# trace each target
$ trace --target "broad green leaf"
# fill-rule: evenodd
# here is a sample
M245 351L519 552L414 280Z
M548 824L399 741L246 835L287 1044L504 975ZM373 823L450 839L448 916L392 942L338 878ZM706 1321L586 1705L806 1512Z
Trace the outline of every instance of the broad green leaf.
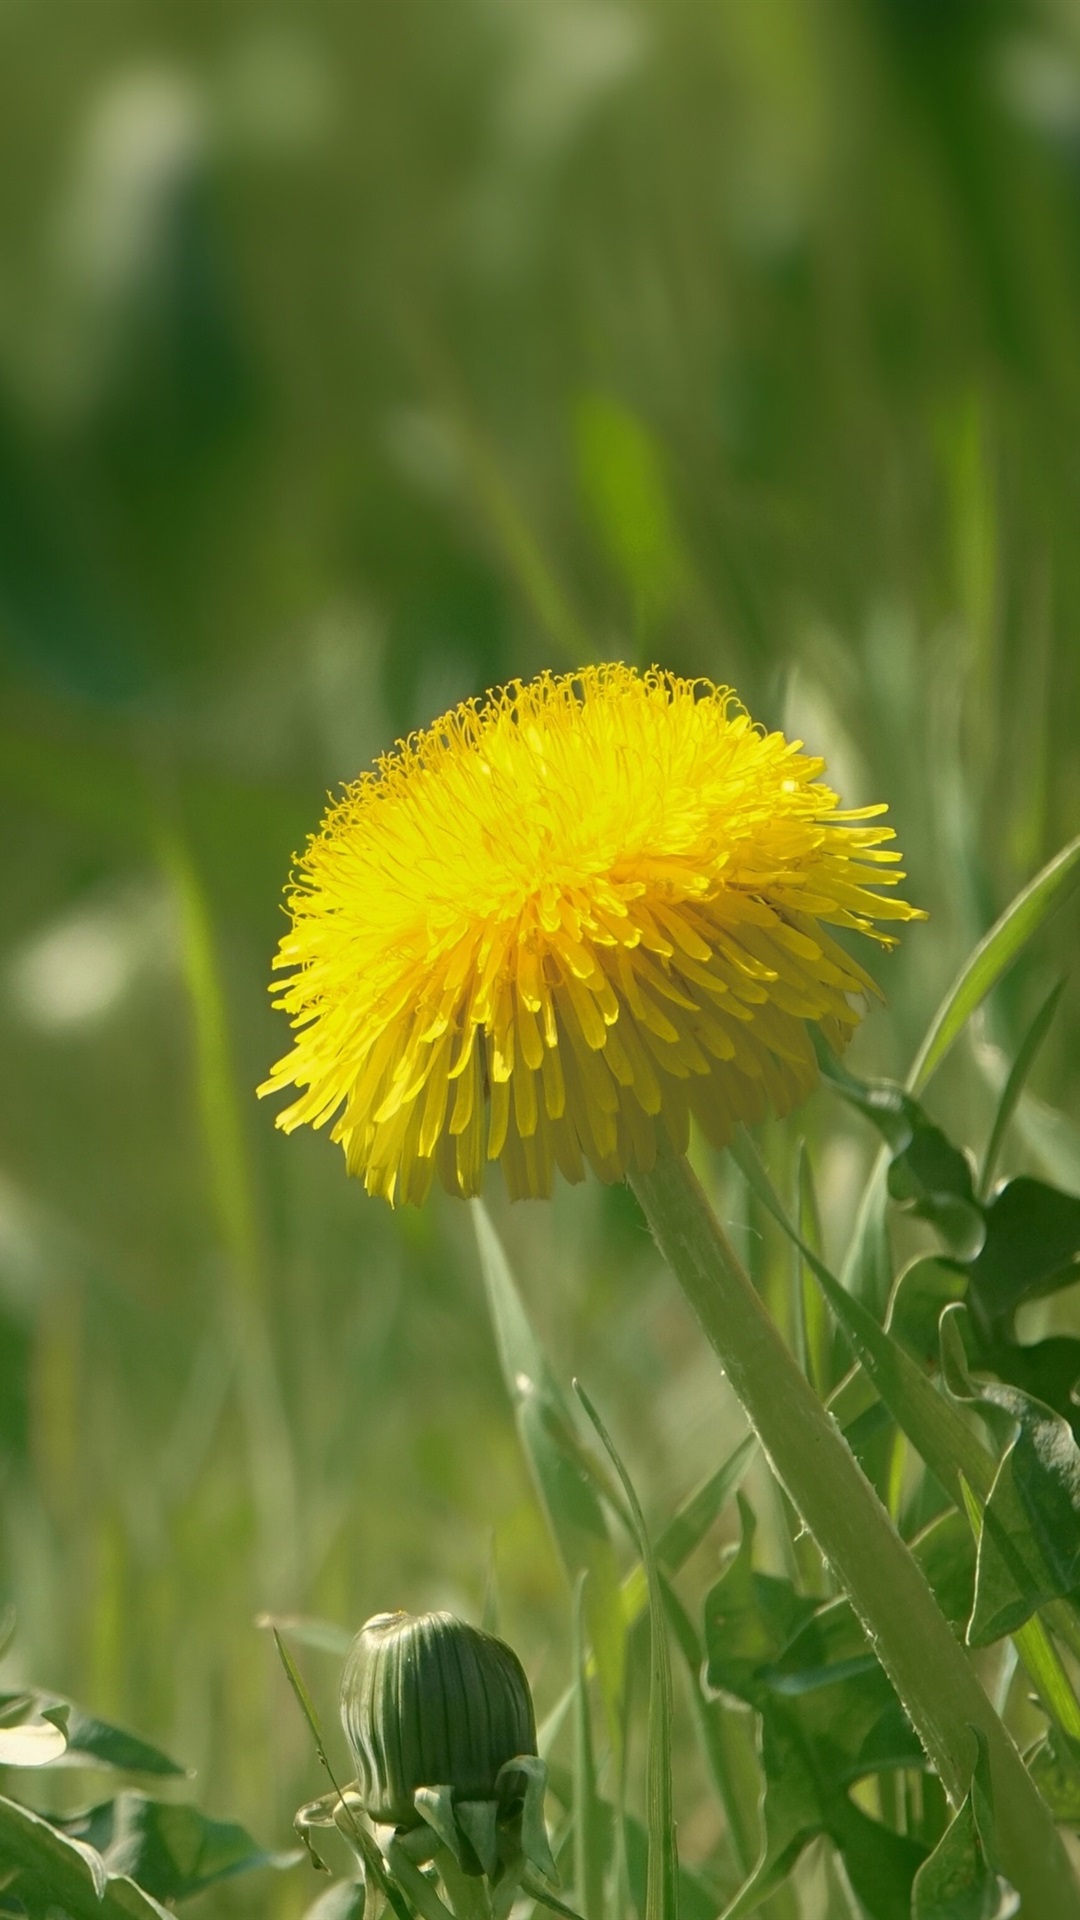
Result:
M1018 1911L1020 1899L996 1869L990 1772L984 1738L979 1734L978 1758L969 1792L939 1842L916 1874L912 1893L911 1920L1007 1920Z
M932 1256L920 1256L909 1263L898 1275L889 1300L886 1328L890 1336L901 1343L908 1352L925 1367L936 1366L940 1352L939 1331L940 1315L946 1306L965 1299L968 1287L968 1271L960 1263Z
M967 1636L970 1645L982 1645L1020 1627L1044 1602L1076 1593L1080 1587L1080 1452L1066 1420L1008 1384L971 1380L961 1331L963 1307L952 1307L943 1314L941 1328L943 1374L952 1397L983 1410L997 1431L1014 1421L1017 1429L1000 1460L989 1495L974 1489L983 1506L978 1551L975 1598Z
M473 1203L473 1216L485 1285L502 1370L525 1455L569 1581L573 1584L584 1570L589 1575L585 1606L610 1738L619 1749L625 1663L626 1630L617 1563L600 1500L583 1462L576 1433L572 1447L566 1437L574 1432L572 1415L530 1324L501 1243L481 1202Z
M65 1834L45 1818L5 1798L0 1798L0 1861L7 1870L16 1869L18 1877L10 1887L32 1912L60 1906L72 1920L171 1920L165 1908L124 1875L110 1875L99 1853L92 1847Z
M161 1803L129 1790L87 1812L56 1822L65 1834L94 1848L101 1856L108 1874L127 1876L163 1903L186 1899L221 1879L260 1867L282 1868L296 1863L299 1853L278 1854L261 1848L238 1823L212 1820L190 1805Z
M970 1017L1029 940L1067 896L1080 876L1080 836L1068 843L1014 899L968 957L934 1015L907 1077L907 1090L917 1095L923 1090L941 1064Z
M186 1771L160 1750L134 1735L88 1715L71 1702L55 1694L34 1690L17 1694L0 1694L0 1723L9 1724L12 1707L18 1703L18 1721L33 1719L47 1721L64 1736L64 1743L50 1759L66 1765L102 1765L125 1771L164 1777L181 1777Z
M972 1316L980 1333L993 1339L1011 1331L1014 1313L1021 1302L1071 1284L1080 1274L1080 1199L1024 1175L1006 1184L985 1208L986 1238L980 1253L970 1266Z
M935 1124L919 1122L907 1147L893 1158L888 1171L887 1186L891 1199L934 1226L954 1258L969 1261L979 1253L985 1236L985 1223L975 1199L971 1164L964 1153L955 1147Z
M706 1684L713 1693L730 1693L758 1707L764 1697L764 1685L758 1675L772 1668L802 1626L813 1617L816 1603L797 1594L789 1581L755 1571L752 1558L757 1519L747 1501L739 1495L741 1534L739 1545L705 1600Z
M891 1154L886 1176L887 1191L893 1200L933 1224L954 1256L970 1260L979 1252L985 1231L975 1194L972 1167L968 1158L926 1115L919 1104L905 1088L889 1081L865 1082L856 1079L829 1056L824 1057L823 1075L839 1094L874 1123L884 1137Z
M646 1792L647 1796L649 1847L644 1920L678 1920L679 1866L674 1817L671 1745L673 1693L662 1585L651 1541L633 1485L612 1440L582 1385L575 1381L576 1392L613 1465L629 1507L636 1543L646 1574L649 1598L650 1644L650 1674Z
M302 1920L364 1920L366 1900L366 1886L363 1880L346 1881L342 1880L327 1888L305 1911Z
M989 1194L998 1157L1012 1117L1038 1053L1050 1027L1066 982L1063 977L1055 985L1040 1006L1023 1037L1014 1058L999 1100L991 1132L984 1155L979 1184L980 1193L984 1196Z

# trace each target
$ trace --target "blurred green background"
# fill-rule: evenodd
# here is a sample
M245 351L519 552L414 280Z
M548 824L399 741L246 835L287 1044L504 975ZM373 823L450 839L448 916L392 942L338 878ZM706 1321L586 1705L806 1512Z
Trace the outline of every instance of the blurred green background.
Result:
M180 0L1 0L0 13L0 757L6 877L0 967L0 1467L4 1591L20 1610L11 1674L66 1691L177 1752L204 1806L283 1846L294 1806L322 1785L258 1612L310 1611L352 1628L376 1608L448 1605L477 1618L488 1579L545 1706L566 1677L568 1597L520 1458L486 1320L468 1210L441 1197L417 1215L369 1202L324 1136L279 1137L251 1092L287 1040L265 990L288 866L335 784L458 698L512 675L616 656L731 682L757 717L806 737L851 804L887 797L928 924L877 967L891 999L856 1042L862 1069L901 1072L955 966L1015 890L1080 823L1080 11L1068 0L315 0L298 7ZM557 1366L583 1376L625 1449L650 1512L664 1512L738 1437L741 1422L624 1195L591 1186L495 1213ZM938 1109L981 1140L1005 1053L1080 932L1068 912L1013 973L942 1078ZM1080 1001L1070 989L1011 1155L1080 1189ZM833 1251L841 1250L870 1143L823 1093L805 1111ZM202 1914L298 1914L317 1889L301 1869L228 1885L201 1900ZM719 1818L686 1770L679 1813L687 1856L707 1856ZM764 1279L786 1257L751 1220L743 1238ZM334 1660L306 1652L312 1686L332 1713Z

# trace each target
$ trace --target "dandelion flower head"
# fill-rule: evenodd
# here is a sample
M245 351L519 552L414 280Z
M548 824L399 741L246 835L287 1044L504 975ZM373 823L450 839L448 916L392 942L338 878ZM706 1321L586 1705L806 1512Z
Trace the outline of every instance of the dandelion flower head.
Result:
M827 929L842 928L895 944L875 923L923 917L889 890L901 878L879 806L844 812L802 743L755 726L729 689L612 663L511 685L458 707L396 748L343 793L302 855L287 898L291 922L274 962L289 975L277 1004L290 1014L296 1041L260 1092L296 1086L301 1094L276 1120L285 1129L331 1122L351 1172L388 1201L422 1202L435 1175L452 1194L478 1194L487 1162L500 1160L512 1197L550 1195L555 1169L577 1182L588 1165L607 1182L687 1147L691 1117L714 1144L725 1145L737 1124L788 1112L814 1088L818 1069L807 1023L816 1023L834 1051L844 1047L875 984Z

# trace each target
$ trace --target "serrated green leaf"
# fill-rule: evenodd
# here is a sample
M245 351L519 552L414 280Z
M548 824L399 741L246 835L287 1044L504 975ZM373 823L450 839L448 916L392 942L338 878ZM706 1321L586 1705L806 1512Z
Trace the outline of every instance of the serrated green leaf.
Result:
M269 1852L258 1845L239 1823L211 1820L192 1805L161 1803L135 1791L126 1791L86 1812L55 1823L71 1838L92 1846L101 1856L109 1874L129 1877L162 1903L186 1899L222 1879L261 1867L279 1868L294 1864L300 1855Z
M573 1417L531 1326L500 1241L481 1202L473 1202L473 1216L486 1290L502 1370L525 1454L570 1585L585 1571L589 1575L586 1601L589 1635L597 1667L609 1735L617 1751L621 1743L621 1721L626 1652L626 1629L617 1562L600 1499L581 1457L579 1442L568 1446L566 1434L573 1431Z
M64 1745L52 1757L51 1764L78 1765L102 1765L120 1770L164 1777L182 1777L185 1770L159 1749L138 1737L86 1713L72 1702L52 1693L34 1690L0 1696L0 1721L13 1702L20 1701L19 1720L37 1719L48 1722L65 1735Z
M941 1064L970 1017L1030 939L1068 895L1080 877L1080 836L1067 845L1019 892L963 964L933 1018L907 1078L907 1089L916 1095L921 1093Z
M755 1571L752 1561L757 1520L747 1501L739 1495L741 1534L739 1545L705 1600L704 1621L706 1657L705 1679L709 1690L733 1694L758 1707L768 1691L760 1676L772 1668L790 1642L815 1613L815 1602L798 1595L789 1581Z
M974 1606L968 1629L968 1644L982 1645L1018 1628L1046 1601L1075 1593L1080 1587L1080 1452L1067 1421L1014 1387L992 1381L974 1381L969 1373L961 1330L964 1307L951 1307L941 1316L942 1372L951 1395L982 1410L999 1433L1012 1422L1017 1427L999 1463L989 1494L974 1489L983 1505L978 1552Z
M986 1234L984 1245L970 1267L970 1302L975 1325L984 1338L995 1339L1011 1333L1014 1314L1020 1303L1070 1284L1080 1275L1080 1199L1024 1175L1006 1184L985 1208Z
M960 1263L932 1256L920 1256L909 1263L898 1275L890 1296L886 1324L887 1332L924 1366L936 1365L939 1357L939 1320L944 1307L967 1297L968 1272Z
M48 1896L44 1903L62 1908L74 1920L171 1920L165 1908L124 1875L109 1875L101 1856L93 1848L65 1834L41 1816L5 1798L0 1798L0 1860L18 1869L20 1878L14 1884L22 1899L21 1877L26 1876L27 1904L41 1904L41 1895Z
M915 1876L911 1908L912 1920L1007 1920L1019 1910L1019 1897L996 1870L990 1771L984 1738L978 1734L978 1758L969 1791L941 1839Z

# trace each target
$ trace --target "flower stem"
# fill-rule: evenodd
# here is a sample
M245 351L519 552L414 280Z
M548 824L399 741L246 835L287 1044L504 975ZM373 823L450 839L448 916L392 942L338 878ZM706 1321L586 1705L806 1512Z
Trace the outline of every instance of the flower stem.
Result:
M1021 1896L1024 1920L1080 1920L1080 1890L1050 1813L921 1573L848 1447L787 1349L685 1159L672 1157L629 1177L662 1253L672 1268L739 1397L776 1474L842 1585L955 1808L960 1805L970 1784L978 1747L972 1729L982 1731L989 1751L1001 1868Z

